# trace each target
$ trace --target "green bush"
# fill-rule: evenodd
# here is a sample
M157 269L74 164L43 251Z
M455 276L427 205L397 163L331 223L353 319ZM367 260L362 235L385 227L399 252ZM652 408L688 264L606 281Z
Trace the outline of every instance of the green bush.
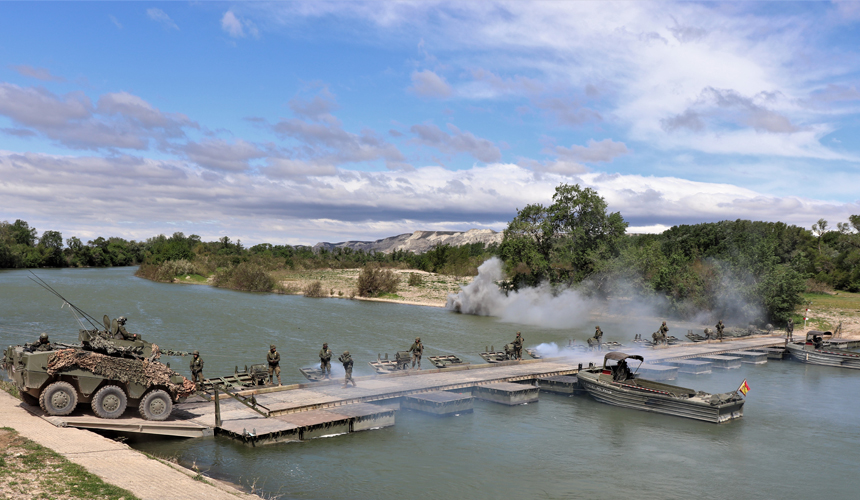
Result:
M274 278L262 267L256 264L247 262L243 262L235 266L226 268L219 268L215 273L213 280L213 284L218 287L228 288L236 290L262 292L268 292L274 290L276 284Z
M398 290L399 279L396 273L389 269L382 269L374 264L367 264L359 274L356 292L360 297L375 297L384 293L394 293Z
M414 273L410 273L408 280L408 285L413 287L417 286L421 286L423 283L423 279L420 274Z
M303 288L303 293L305 297L317 298L321 298L325 296L321 281L314 281L306 285L304 289Z

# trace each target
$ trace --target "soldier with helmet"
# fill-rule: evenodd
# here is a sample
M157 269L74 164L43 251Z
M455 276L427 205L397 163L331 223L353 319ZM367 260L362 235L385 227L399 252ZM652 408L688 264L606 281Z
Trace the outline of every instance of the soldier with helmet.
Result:
M280 354L276 350L276 345L270 345L270 350L267 354L268 370L268 383L273 385L273 374L277 376L278 382L278 386L281 386L281 380L280 373L281 371L279 366L280 358Z
M659 336L658 341L659 339L660 343L667 344L668 342L668 338L667 334L669 330L667 326L666 321L663 321L661 326L658 331Z
M320 352L319 352L321 375L326 379L331 379L331 363L332 351L328 348L328 344L324 343Z
M522 351L523 347L524 339L519 331L518 331L515 339L513 343L514 349L514 355L515 359L520 360L522 359Z
M30 352L39 352L50 351L54 349L49 340L49 337L47 333L40 334L39 339L30 346Z
M199 384L203 383L202 369L203 371L204 362L200 356L198 350L194 350L192 354L192 359L190 363L190 367L192 375L192 380L195 385L195 388L199 388Z
M593 339L594 338L596 340L596 344L598 348L598 350L601 350L602 339L603 333L599 325L598 325L594 328L596 328Z
M354 362L351 357L349 351L345 351L339 358L339 360L343 365L345 372L345 377L344 384L341 388L347 388L349 383L352 382L354 388L357 385L352 376L352 373Z
M129 333L125 327L127 321L127 317L121 316L117 319L117 335L126 340L135 340L138 335Z
M412 354L412 368L415 368L417 360L417 364L419 371L421 368L421 359L423 352L423 344L420 339L420 337L416 337L415 341L412 345L409 350Z
M723 335L724 325L722 320L719 320L717 324L715 326L717 334L717 339L719 339L721 343L723 339Z

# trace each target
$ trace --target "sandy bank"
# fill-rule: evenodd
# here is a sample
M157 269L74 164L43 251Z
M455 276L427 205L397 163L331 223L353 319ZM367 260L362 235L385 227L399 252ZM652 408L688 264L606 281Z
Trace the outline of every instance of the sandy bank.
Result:
M0 427L12 427L22 436L53 450L70 461L80 465L106 482L125 489L143 500L198 500L202 499L227 500L261 500L259 496L245 493L226 483L209 478L202 481L193 479L196 473L180 466L150 458L124 444L111 440L89 431L72 428L60 428L30 413L22 407L21 401L0 390Z

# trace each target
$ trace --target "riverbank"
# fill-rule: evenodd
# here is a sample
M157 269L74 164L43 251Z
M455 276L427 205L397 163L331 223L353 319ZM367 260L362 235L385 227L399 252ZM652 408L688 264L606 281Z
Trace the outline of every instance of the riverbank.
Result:
M278 289L287 294L303 295L313 283L319 282L322 293L319 298L340 298L436 307L445 307L449 294L460 292L460 286L468 284L473 278L440 274L411 269L392 269L399 279L398 290L394 293L384 294L378 297L361 297L355 294L360 269L346 269L284 270L275 271L271 273L279 286ZM198 275L187 275L174 278L173 283L188 284L211 284L212 278Z
M16 434L8 433L4 439L14 443L16 435L55 452L58 456L82 467L116 489L107 488L110 496L95 496L74 494L71 487L59 493L40 489L38 495L29 496L30 487L36 488L38 478L26 478L29 483L22 488L10 491L0 490L5 498L118 498L149 500L262 500L259 496L242 492L229 484L209 478L189 469L141 453L124 444L85 430L70 428L60 428L30 413L22 407L22 402L4 391L0 391L0 428L12 428ZM123 497L123 490L134 495ZM50 452L43 452L41 456L51 456Z

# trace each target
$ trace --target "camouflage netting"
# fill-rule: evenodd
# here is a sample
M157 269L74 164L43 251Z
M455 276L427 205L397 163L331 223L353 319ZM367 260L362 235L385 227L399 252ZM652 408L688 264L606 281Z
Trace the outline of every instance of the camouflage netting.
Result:
M121 347L117 346L109 340L104 338L100 335L93 335L89 341L90 348L96 350L103 351L110 355L123 354L121 355L131 354L140 357L143 350L141 346L134 347L136 346Z
M174 384L169 380L175 372L162 363L144 360L113 357L93 352L76 349L66 349L56 352L49 360L47 371L50 376L72 369L81 369L92 373L98 376L124 383L134 383L148 387L156 385L166 387L171 394L185 397L194 391L194 384L186 379L180 384Z

